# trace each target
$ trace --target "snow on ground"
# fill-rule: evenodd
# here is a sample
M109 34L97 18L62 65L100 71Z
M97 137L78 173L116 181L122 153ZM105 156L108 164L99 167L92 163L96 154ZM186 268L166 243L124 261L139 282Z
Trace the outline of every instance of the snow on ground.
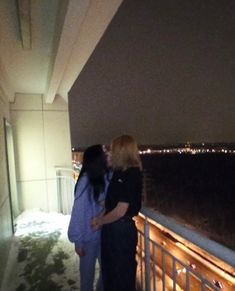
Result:
M67 232L70 216L57 213L56 212L50 213L43 212L37 209L23 212L16 220L16 231L12 242L4 284L3 291L55 291L59 290L64 291L79 290L79 258L74 251L74 245L68 241Z

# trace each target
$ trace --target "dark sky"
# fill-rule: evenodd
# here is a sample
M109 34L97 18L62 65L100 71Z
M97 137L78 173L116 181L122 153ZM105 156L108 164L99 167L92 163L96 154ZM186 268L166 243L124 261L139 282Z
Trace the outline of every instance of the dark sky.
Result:
M69 103L72 147L82 147L96 143L109 143L112 138L123 133L128 133L134 135L140 144L158 144L187 142L235 142L235 1L218 1L154 0L125 0L69 93Z

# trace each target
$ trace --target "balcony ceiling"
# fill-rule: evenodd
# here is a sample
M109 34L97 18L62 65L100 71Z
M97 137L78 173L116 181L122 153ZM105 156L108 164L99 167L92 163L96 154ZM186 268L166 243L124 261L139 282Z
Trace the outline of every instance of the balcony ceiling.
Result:
M52 103L56 95L60 95L63 99L67 101L67 94L85 64L92 53L118 8L123 0L32 0L0 0L0 88L8 101L13 102L16 93L35 94L43 94L47 103Z

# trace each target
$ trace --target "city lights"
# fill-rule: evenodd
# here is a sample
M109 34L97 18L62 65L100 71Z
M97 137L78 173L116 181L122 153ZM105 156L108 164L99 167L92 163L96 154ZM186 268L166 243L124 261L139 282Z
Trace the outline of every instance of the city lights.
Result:
M142 155L149 154L194 154L192 155L199 154L219 154L217 153L226 154L235 154L235 146L221 145L206 145L205 143L193 145L187 142L185 145L175 146L156 148L152 148L152 150L149 146L146 150L141 150L138 152Z

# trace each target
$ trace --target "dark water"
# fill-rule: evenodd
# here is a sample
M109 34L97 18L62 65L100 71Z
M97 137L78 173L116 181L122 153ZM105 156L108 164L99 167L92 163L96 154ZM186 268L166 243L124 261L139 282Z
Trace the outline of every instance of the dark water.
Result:
M186 154L182 155L178 154L172 154L164 155L154 154L152 155L145 155L141 156L144 168L145 186L146 198L145 202L146 206L153 207L164 214L171 216L188 224L193 225L195 229L214 240L227 246L235 250L235 155L223 154L204 154L194 155Z

